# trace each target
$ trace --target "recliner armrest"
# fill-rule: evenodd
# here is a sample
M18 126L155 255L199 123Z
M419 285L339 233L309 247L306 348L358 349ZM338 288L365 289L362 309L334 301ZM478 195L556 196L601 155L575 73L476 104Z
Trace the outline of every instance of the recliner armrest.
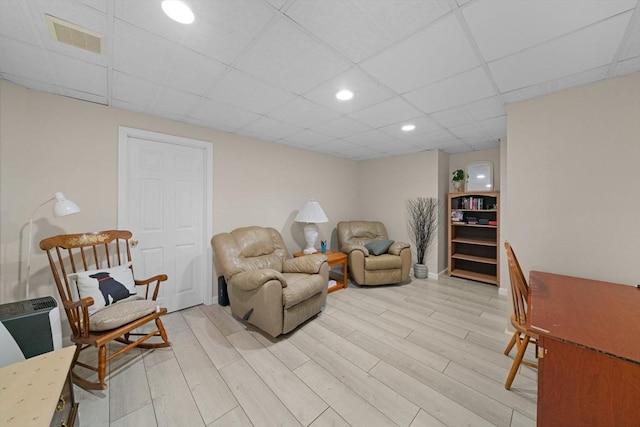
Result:
M367 248L361 245L358 245L350 243L347 243L343 245L342 244L341 251L342 252L349 254L353 251L356 250L363 252L364 256L369 256L369 252Z
M319 273L323 263L327 262L327 258L326 255L320 254L312 254L290 259L286 259L283 264L283 272L288 273L300 273L315 274Z
M230 278L228 282L229 285L244 291L248 291L255 290L269 281L274 280L280 281L283 288L287 286L286 280L279 271L271 269L260 269L258 270L252 270L239 273Z
M410 244L403 242L395 242L388 248L388 253L394 255L399 255L402 250L406 248L410 248Z

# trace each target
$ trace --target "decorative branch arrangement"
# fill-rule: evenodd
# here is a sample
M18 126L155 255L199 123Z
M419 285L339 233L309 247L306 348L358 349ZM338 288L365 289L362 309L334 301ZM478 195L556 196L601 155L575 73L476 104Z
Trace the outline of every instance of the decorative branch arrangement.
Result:
M416 246L418 264L423 264L429 246L435 238L438 226L438 213L440 204L438 198L428 197L417 197L406 201L408 213L408 226L410 234Z

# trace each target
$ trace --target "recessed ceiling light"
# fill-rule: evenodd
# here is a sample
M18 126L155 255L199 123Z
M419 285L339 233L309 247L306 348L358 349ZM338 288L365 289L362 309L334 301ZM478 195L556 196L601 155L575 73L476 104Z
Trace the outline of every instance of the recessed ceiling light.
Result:
M415 125L411 124L406 124L401 127L401 130L407 132L411 131L415 129Z
M354 95L352 91L348 90L344 89L346 90L340 90L340 91L336 93L336 98L339 100L344 101L352 99Z
M172 19L180 23L187 24L193 23L195 18L193 13L187 5L181 1L177 0L163 0L161 5L164 12Z
M481 174L476 176L478 177L476 178L480 179L484 179L485 177L485 175Z

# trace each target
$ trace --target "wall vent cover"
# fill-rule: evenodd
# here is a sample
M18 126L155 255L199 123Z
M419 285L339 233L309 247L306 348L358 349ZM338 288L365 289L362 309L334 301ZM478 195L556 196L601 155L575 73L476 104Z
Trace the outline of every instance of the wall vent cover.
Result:
M102 49L102 36L89 30L50 15L45 15L51 33L54 40L101 55Z

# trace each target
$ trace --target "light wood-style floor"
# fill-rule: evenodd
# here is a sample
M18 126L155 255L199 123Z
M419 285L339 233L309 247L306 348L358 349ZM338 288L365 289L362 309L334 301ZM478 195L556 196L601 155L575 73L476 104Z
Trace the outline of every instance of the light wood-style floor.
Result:
M498 296L497 287L444 277L438 281L413 279L410 284L400 286L366 287L353 286L328 295L326 310L288 335L272 339L234 319L227 306L199 306L167 315L163 319L174 347L160 350L135 350L111 362L107 391L90 393L76 387L76 397L80 404L80 426L114 426L314 426L534 426L536 413L536 371L523 366L509 392L503 386L513 359L502 354L510 337L505 331L510 309L510 299Z

